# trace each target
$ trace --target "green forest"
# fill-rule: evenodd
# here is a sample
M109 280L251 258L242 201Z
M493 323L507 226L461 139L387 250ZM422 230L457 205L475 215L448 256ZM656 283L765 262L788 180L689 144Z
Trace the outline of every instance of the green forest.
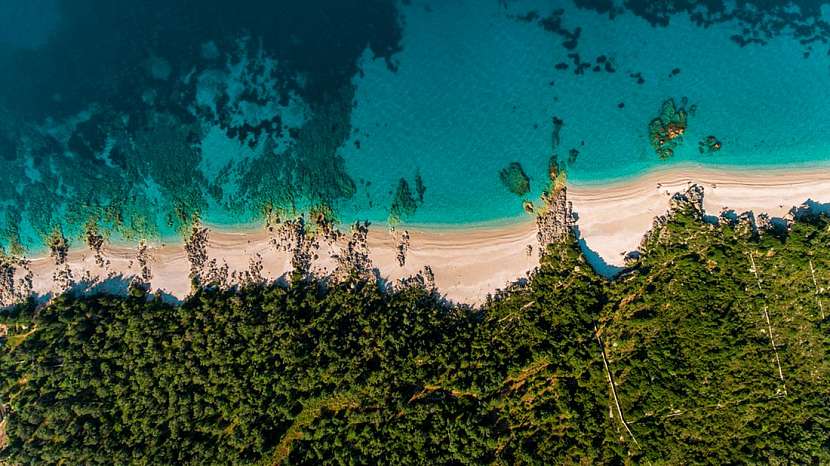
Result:
M225 291L208 285L177 306L137 290L130 296L60 297L47 306L21 305L3 314L0 358L3 444L0 459L9 464L685 464L830 464L830 323L823 307L830 304L830 221L825 217L802 217L788 229L756 229L750 221L708 223L690 206L657 223L624 273L611 282L592 272L574 238L550 246L529 282L499 293L479 308L451 305L420 281L388 292L358 276L335 285L295 275L290 286L259 285Z

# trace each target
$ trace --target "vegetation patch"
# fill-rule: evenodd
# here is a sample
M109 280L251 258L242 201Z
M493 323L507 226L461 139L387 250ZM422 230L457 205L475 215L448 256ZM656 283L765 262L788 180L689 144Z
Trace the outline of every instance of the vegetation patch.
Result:
M177 307L148 296L58 297L45 308L21 305L0 315L7 334L0 339L0 395L6 439L0 460L12 464L130 464L317 464L321 462L375 464L699 464L822 464L830 462L830 395L830 321L824 311L830 274L830 223L826 217L801 219L783 236L748 227L745 220L705 223L697 209L680 204L677 212L661 220L643 242L643 253L617 281L607 281L592 272L573 237L550 246L526 285L498 293L477 309L449 305L421 281L383 293L372 279L353 277L337 284L298 279L285 287L258 282L239 289L196 289L193 296Z

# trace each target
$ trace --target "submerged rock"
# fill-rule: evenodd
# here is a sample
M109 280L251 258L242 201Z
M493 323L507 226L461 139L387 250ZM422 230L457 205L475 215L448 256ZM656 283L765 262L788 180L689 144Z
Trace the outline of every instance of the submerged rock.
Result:
M571 148L569 152L568 157L568 165L572 165L576 162L579 155L579 150L575 148Z
M564 125L564 120L558 117L554 116L552 119L553 130L552 131L552 147L554 150L559 146L560 142L560 136L561 130Z
M702 154L710 154L716 152L720 150L722 146L721 142L713 135L709 135L701 140L698 145L699 151Z
M704 211L703 205L704 195L704 188L698 184L693 184L684 192L675 193L670 200L670 215L679 212L688 211L695 219L703 219Z
M530 192L530 180L519 162L512 162L498 173L502 182L509 191L519 196L523 196L529 192Z

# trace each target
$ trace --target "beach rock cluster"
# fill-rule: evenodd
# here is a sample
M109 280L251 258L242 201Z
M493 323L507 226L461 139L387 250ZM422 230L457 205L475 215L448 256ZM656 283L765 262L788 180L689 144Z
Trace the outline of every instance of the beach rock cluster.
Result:
M653 221L651 229L644 235L640 242L639 248L639 253L628 253L626 257L627 262L630 260L636 260L640 253L645 253L649 249L648 245L654 241L660 241L664 240L667 233L665 227L673 217L680 213L690 214L696 220L703 221L704 217L704 210L703 206L704 194L704 187L693 183L685 192L677 192L671 197L669 205L669 211L664 215L656 216Z
M324 240L327 244L331 245L340 240L343 235L337 226L333 210L328 205L315 207L310 213L315 229L315 234Z
M266 280L263 274L262 256L257 252L249 261L249 265L248 270L241 272L233 271L231 274L231 282L238 283L244 286L258 286L264 284Z
M277 233L277 237L271 239L271 243L275 246L277 250L291 253L291 263L294 274L298 274L303 279L307 277L311 271L312 262L319 257L318 252L320 245L317 236L309 233L307 230L304 218L301 216L295 219L286 220L280 223Z
M768 233L778 237L784 237L789 233L796 218L797 219L795 206L788 214L780 218L775 218L766 213L755 214L754 212L748 211L737 214L733 211L729 210L722 212L718 219L719 223L732 226L741 235L751 237L761 236Z
M676 193L671 197L669 212L665 215L655 217L651 228L643 237L637 254L630 253L627 259L636 260L640 253L646 252L651 241L663 241L668 233L665 227L673 217L681 213L689 215L695 220L708 223L713 229L720 225L727 225L733 228L739 236L756 237L768 233L778 236L784 236L788 234L793 223L798 216L799 209L803 209L807 206L791 209L790 213L782 218L772 218L766 213L755 214L751 211L736 213L733 209L724 208L717 217L706 216L703 205L704 195L704 187L693 183L686 191Z
M89 249L93 252L96 264L101 268L106 268L109 264L109 260L105 260L102 252L104 241L104 237L99 232L94 222L89 222L87 225L84 236L85 242Z
M670 200L670 215L677 212L689 212L696 220L702 220L704 215L703 201L704 199L704 188L697 184L693 184L684 192L675 193Z
M419 272L414 275L404 277L398 280L394 289L418 287L423 288L434 293L436 292L436 288L434 272L429 265L425 265Z
M541 246L540 251L544 251L547 245L556 243L565 240L570 236L575 220L572 210L572 204L567 199L567 188L563 187L550 193L544 193L542 197L544 205L536 217L537 231L537 240Z
M652 147L657 154L661 159L669 159L674 153L675 148L683 141L682 136L686 131L688 114L686 108L687 100L684 96L679 107L672 98L665 100L661 106L660 115L652 120L649 124L649 140Z
M407 217L415 213L418 207L417 201L412 192L408 182L405 178L400 178L390 209L390 219L391 223L398 223Z

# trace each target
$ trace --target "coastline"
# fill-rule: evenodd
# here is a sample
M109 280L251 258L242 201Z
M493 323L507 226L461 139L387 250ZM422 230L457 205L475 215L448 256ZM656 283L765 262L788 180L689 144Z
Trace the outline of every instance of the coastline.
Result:
M626 253L636 250L644 234L651 228L654 218L668 211L671 194L684 190L692 183L705 188L704 208L708 214L717 216L725 208L740 212L766 213L773 217L785 217L792 207L801 206L805 201L830 202L830 168L823 166L793 168L732 170L695 165L679 164L645 173L634 178L601 184L568 183L568 200L572 202L580 238L609 265L622 266ZM410 236L405 265L400 266L397 257L397 239L386 225L370 225L367 241L369 256L381 279L390 282L416 274L429 266L433 272L437 291L451 301L474 305L481 304L488 294L526 276L538 265L539 251L534 217L525 217L468 225L400 225L397 232L408 231ZM274 247L272 234L264 228L253 229L223 228L208 225L207 255L219 264L227 264L229 272L243 272L249 269L252 258L261 258L264 279L275 280L291 270L290 253ZM151 273L150 288L179 298L185 298L190 292L189 264L183 241L148 243L147 264ZM107 278L136 276L140 273L136 247L109 243L101 250L108 264L104 269L96 263L94 253L85 247L72 247L66 259L75 280L100 281ZM34 292L42 295L54 291L56 266L53 259L46 255L29 259ZM337 266L334 256L344 244L322 246L311 269L316 273L328 274Z

